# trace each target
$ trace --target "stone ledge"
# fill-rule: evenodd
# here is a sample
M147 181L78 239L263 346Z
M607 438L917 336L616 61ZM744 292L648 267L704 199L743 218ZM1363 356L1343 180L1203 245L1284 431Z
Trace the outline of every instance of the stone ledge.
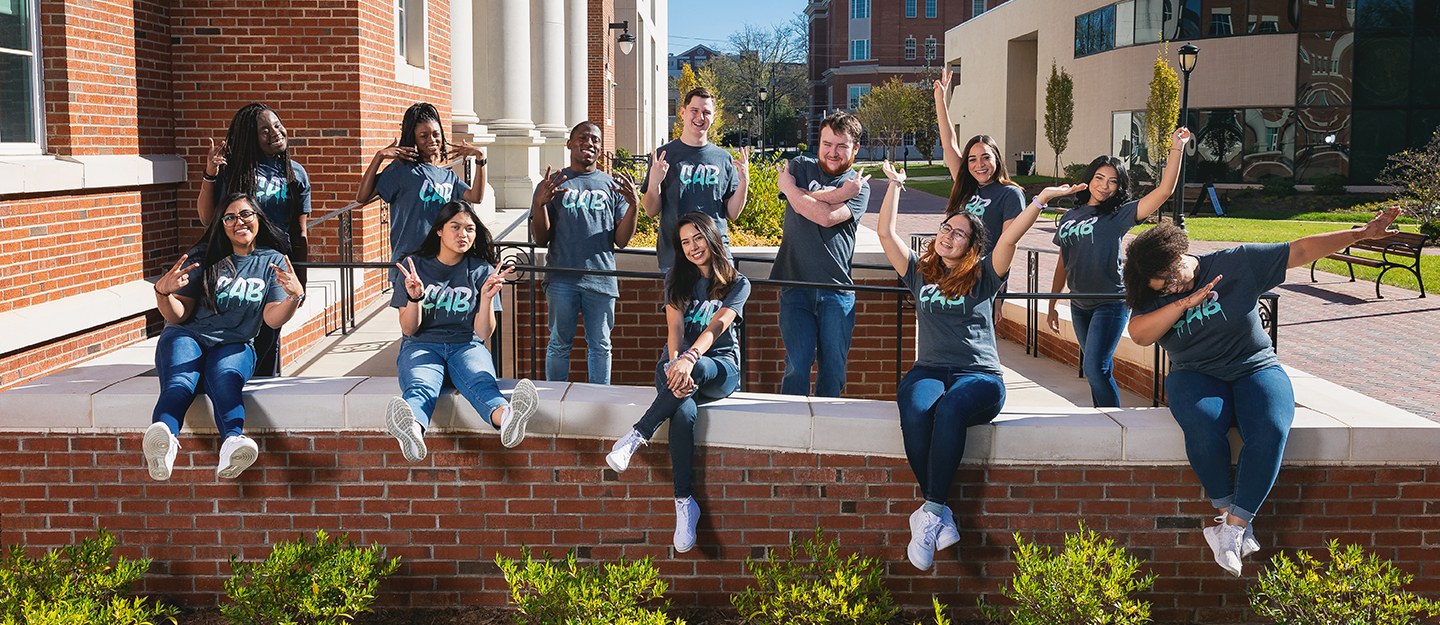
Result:
M0 156L0 196L34 193L74 191L178 183L186 180L186 162L179 155L105 155L62 157L36 155L32 156Z

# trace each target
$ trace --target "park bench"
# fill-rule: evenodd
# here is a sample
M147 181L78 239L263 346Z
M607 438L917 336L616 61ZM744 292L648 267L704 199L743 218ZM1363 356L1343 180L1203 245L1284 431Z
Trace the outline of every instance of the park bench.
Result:
M1405 232L1398 232L1385 237L1364 240L1354 243L1343 251L1327 255L1327 259L1342 261L1347 263L1351 282L1355 281L1353 266L1357 264L1381 270L1376 279L1376 298L1384 298L1380 291L1380 282L1386 272L1392 269L1404 269L1414 274L1419 285L1420 297L1424 299L1425 293L1420 266L1420 258L1427 235ZM1378 253L1382 256L1379 260L1351 253L1356 250ZM1311 281L1315 282L1315 262L1311 263Z

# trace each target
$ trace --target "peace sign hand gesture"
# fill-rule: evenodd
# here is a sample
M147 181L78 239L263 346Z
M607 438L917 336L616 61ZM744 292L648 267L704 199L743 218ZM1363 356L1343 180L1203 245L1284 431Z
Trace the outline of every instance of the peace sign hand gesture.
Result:
M452 143L447 141L447 145L454 150L455 158L474 157L480 160L486 160L486 153L484 148L479 147L469 144L463 140L458 143Z
M207 162L205 170L206 175L214 177L218 175L220 167L227 164L225 156L228 146L226 141L222 139L221 143L217 146L212 137L209 141L210 145L207 157Z
M485 299L490 299L499 294L505 283L507 278L514 272L514 266L507 266L501 271L496 273L492 273L486 280L482 288L482 297Z
M657 148L652 155L651 163L648 173L648 177L652 190L659 189L661 185L668 173L670 165L665 159L665 152Z
M282 268L273 263L268 266L275 271L276 277L276 281L286 293L289 299L302 300L304 293L304 286L293 271L293 268L288 257L282 257L285 267Z
M559 185L564 182L567 178L563 175L563 171L556 171L552 173L553 167L548 165L545 175L537 189L535 199L535 203L537 207L546 205L551 202L558 193Z
M419 276L413 262L413 257L405 259L409 266L408 271L404 263L396 263L396 266L404 277L404 283L409 299L417 301L421 300L425 295L425 290L424 285Z
M942 68L942 74L940 79L934 81L934 96L937 101L943 101L949 90L951 83L952 76L949 67Z
M418 152L413 146L399 146L397 141L392 141L390 145L380 150L376 155L380 160L401 159L411 161L417 160Z
M167 297L189 284L189 273L201 264L193 263L188 266L184 265L188 258L188 254L183 254L172 268L158 280L154 287L156 294Z

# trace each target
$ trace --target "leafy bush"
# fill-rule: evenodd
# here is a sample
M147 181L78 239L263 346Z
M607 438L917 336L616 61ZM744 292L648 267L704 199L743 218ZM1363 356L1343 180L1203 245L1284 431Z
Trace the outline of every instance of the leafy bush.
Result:
M1018 607L1005 609L992 606L981 606L987 618L1019 625L1077 625L1097 623L1124 625L1145 623L1150 620L1150 603L1131 599L1131 594L1149 589L1155 579L1154 574L1136 580L1141 561L1127 554L1124 549L1115 546L1113 539L1100 540L1095 532L1086 530L1082 524L1078 534L1067 534L1063 552L1054 556L1048 548L1026 543L1019 534L1015 535L1018 551L1017 563L1018 569L1009 589L1001 588L1002 594L1017 603Z
M862 558L858 553L841 560L836 543L825 540L818 526L813 537L802 542L798 535L792 537L787 558L778 558L774 550L767 551L765 562L757 562L747 557L747 567L755 578L757 586L731 598L731 602L743 618L754 623L774 625L805 624L887 624L897 613L888 591L881 584L882 565L877 558ZM803 551L807 561L796 562L796 557Z
M321 529L309 540L301 537L292 542L282 542L260 563L240 563L238 556L231 556L230 565L234 575L225 582L225 589L233 605L220 608L225 617L237 623L249 625L335 625L352 620L355 614L367 611L380 579L394 572L399 566L399 557L385 561L381 547L358 548L344 535L332 542Z
M797 144L796 148L798 152L803 153L807 151L809 146L805 143L802 142Z
M1388 157L1389 164L1377 175L1377 181L1394 187L1399 196L1411 201L1405 210L1406 214L1417 219L1422 225L1440 221L1440 129L1437 129L1428 143L1420 148L1407 149Z
M739 219L730 222L728 226L731 246L778 246L783 229L785 201L780 198L776 181L778 176L775 165L781 158L773 154L752 155L746 205ZM636 233L631 241L630 246L655 246L658 236L659 220L649 217L641 210L638 216ZM644 179L647 172L637 166L630 173L638 186ZM732 157L738 159L741 153L739 149L728 149ZM639 195L643 198L643 188L637 188Z
M1342 195L1346 193L1345 185L1347 181L1347 177L1337 174L1328 174L1330 175L1318 176L1311 181L1314 186L1315 192L1321 195Z
M624 559L599 567L579 566L573 549L559 565L547 559L533 559L528 548L522 550L521 560L511 560L497 554L496 560L510 589L510 599L519 609L515 616L516 623L582 625L667 625L671 623L664 613L667 602L656 610L641 608L640 604L659 599L667 589L666 583L658 579L658 571L649 558L628 562ZM684 621L676 620L675 625L684 625Z
M1338 541L1331 541L1328 546L1330 562L1322 563L1306 552L1297 552L1294 562L1282 552L1273 558L1269 567L1259 575L1259 586L1249 588L1251 605L1258 615L1286 625L1321 625L1363 623L1369 625L1401 625L1414 622L1413 617L1419 614L1440 615L1440 603L1415 596L1401 588L1412 581L1414 577L1394 568L1388 561L1381 561L1373 552L1367 559L1359 545L1350 545L1341 551Z
M1078 184L1088 164L1072 163L1064 167L1065 183Z
M7 625L70 625L76 623L99 625L150 625L164 618L174 624L178 609L149 603L143 598L124 598L131 585L143 575L150 565L150 559L134 561L121 558L112 564L111 560L115 539L102 528L97 537L84 539L80 545L71 545L49 552L38 560L31 560L20 546L12 546L9 554L0 564L0 623Z
M1292 196L1296 193L1292 179L1278 176L1266 176L1260 179L1262 186L1262 191L1265 196L1273 199L1286 198Z

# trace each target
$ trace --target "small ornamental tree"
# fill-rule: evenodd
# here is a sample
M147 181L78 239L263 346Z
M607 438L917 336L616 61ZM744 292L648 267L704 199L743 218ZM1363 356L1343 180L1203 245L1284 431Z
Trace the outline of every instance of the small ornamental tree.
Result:
M989 619L1016 625L1089 625L1099 623L1115 625L1137 625L1150 622L1150 603L1131 598L1132 594L1147 590L1155 580L1154 574L1137 579L1141 562L1115 545L1113 539L1100 540L1096 533L1088 530L1082 525L1078 534L1066 534L1063 553L1053 554L1048 548L1025 542L1017 532L1015 536L1018 552L1016 560L1018 570L1007 588L1001 587L1002 594L1016 603L1017 607L1005 609L982 605L982 610Z
M1073 127L1074 107L1072 77L1052 59L1052 72L1047 84L1046 97L1045 130L1046 139L1055 154L1055 175L1060 176L1060 157L1068 147L1068 138Z
M902 145L904 134L916 128L915 100L919 97L915 88L902 82L898 77L892 77L890 80L861 97L859 106L855 113L873 144L893 151Z
M1154 64L1154 70L1146 106L1146 143L1152 164L1158 166L1162 161L1157 159L1168 155L1168 147L1171 135L1176 128L1180 109L1180 84L1177 72L1168 62L1168 42L1160 46L1160 52Z
M1337 540L1328 544L1330 561L1322 563L1306 552L1297 552L1293 561L1282 552L1273 558L1269 567L1259 575L1258 586L1249 588L1250 602L1257 615L1283 625L1330 625L1334 624L1405 625L1416 622L1415 617L1422 614L1440 615L1440 602L1424 599L1402 589L1414 579L1372 553L1367 559L1359 545L1349 545L1342 551Z
M1392 186L1401 198L1409 200L1404 209L1407 214L1421 223L1421 232L1435 237L1440 236L1440 130L1437 130L1427 145L1421 148L1408 149L1388 157L1390 163L1382 170L1377 178L1379 182Z

